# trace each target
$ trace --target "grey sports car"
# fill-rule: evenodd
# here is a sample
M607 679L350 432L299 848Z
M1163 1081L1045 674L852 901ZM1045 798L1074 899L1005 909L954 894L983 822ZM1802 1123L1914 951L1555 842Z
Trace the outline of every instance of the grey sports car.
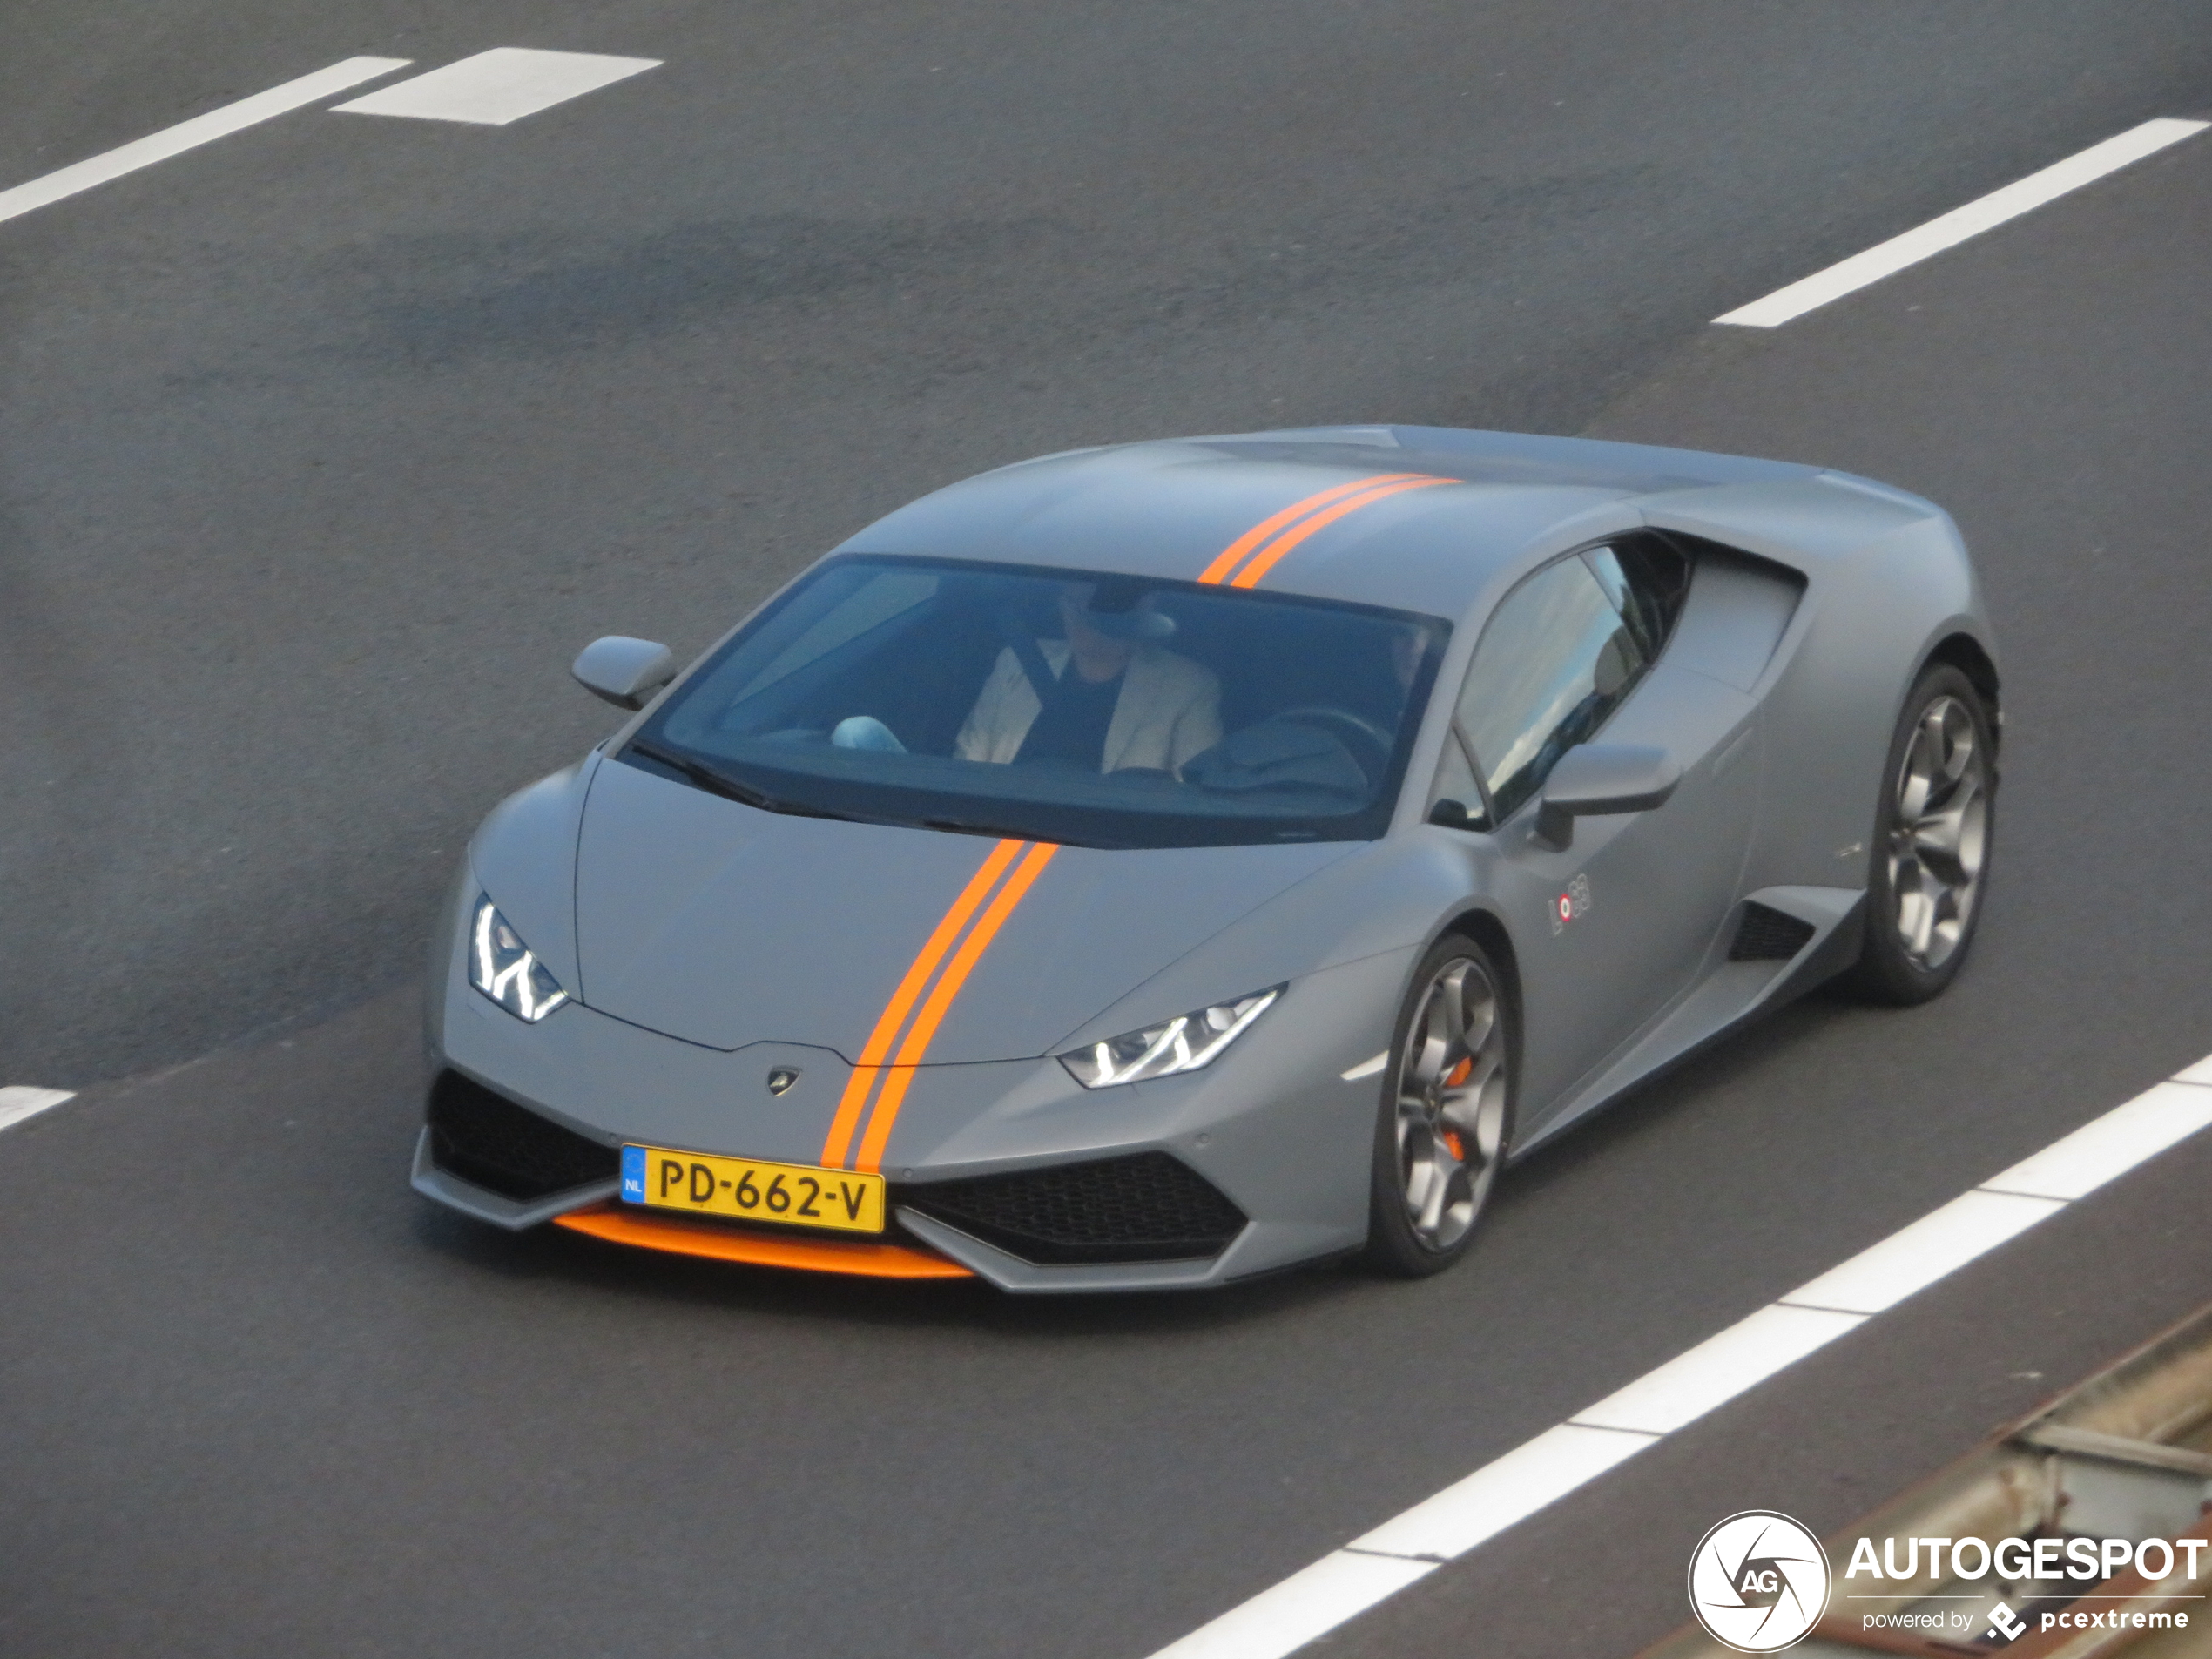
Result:
M1059 455L988 472L892 513L802 573L685 671L648 641L602 638L577 659L576 678L633 717L577 764L511 797L475 835L434 950L428 1035L435 1072L413 1181L428 1196L502 1227L555 1223L618 1243L733 1260L883 1277L980 1277L1011 1291L1200 1287L1356 1252L1388 1273L1426 1275L1463 1254L1504 1164L1752 1016L1838 974L1878 1001L1921 1001L1952 979L1972 939L1989 855L1999 718L1995 652L1970 559L1943 511L1894 488L1805 466L1585 441L1428 428L1358 427L1149 442Z

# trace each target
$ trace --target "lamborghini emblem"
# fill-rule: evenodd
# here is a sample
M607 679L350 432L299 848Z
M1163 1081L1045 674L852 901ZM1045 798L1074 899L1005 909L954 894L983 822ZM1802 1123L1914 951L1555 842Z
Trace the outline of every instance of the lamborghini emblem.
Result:
M800 1074L798 1069L781 1067L770 1069L766 1078L766 1086L772 1096L779 1096L788 1090L797 1081Z

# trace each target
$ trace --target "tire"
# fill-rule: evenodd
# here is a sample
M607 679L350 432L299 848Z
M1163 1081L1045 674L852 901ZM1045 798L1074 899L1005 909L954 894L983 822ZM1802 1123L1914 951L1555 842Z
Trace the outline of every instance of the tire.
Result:
M1927 1002L1946 989L1959 971L1980 916L1993 837L1995 774L1993 722L1981 694L1959 670L1939 663L1923 671L1905 701L1888 753L1875 819L1861 957L1846 976L1846 988L1866 1001L1894 1007Z
M1518 1015L1504 979L1482 948L1464 935L1447 934L1424 955L1398 1020L1380 1099L1372 1165L1370 1231L1363 1259L1373 1270L1395 1278L1423 1278L1440 1271L1466 1254L1493 1191L1510 1143L1520 1048Z

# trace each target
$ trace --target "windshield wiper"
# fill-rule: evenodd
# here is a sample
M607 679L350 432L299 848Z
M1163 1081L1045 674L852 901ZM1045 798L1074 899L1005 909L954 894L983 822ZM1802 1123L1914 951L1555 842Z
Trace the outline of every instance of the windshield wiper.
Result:
M968 819L931 817L915 820L921 827L943 832L1027 840L1049 840L1057 845L1092 847L1109 846L1122 844L1089 840L1078 841L1064 836L1040 836L1032 830Z
M1030 830L961 819L874 817L811 806L779 798L698 760L648 739L636 738L624 747L673 771L703 790L769 813L900 826L916 826L944 832L1028 840L1050 839L1062 845L1103 846L1109 843L1072 841L1064 837L1042 838Z
M845 813L782 799L697 760L646 739L633 739L626 747L678 772L688 781L707 792L765 811L779 814L807 816L844 821L869 821Z

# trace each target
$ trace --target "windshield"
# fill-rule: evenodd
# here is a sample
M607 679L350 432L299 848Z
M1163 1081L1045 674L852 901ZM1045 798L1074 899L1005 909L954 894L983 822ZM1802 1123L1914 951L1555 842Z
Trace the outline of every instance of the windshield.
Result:
M768 808L1106 846L1162 846L1375 838L1385 828L1448 625L1431 617L1190 583L948 561L855 556L825 563L724 646L641 727L619 759Z

